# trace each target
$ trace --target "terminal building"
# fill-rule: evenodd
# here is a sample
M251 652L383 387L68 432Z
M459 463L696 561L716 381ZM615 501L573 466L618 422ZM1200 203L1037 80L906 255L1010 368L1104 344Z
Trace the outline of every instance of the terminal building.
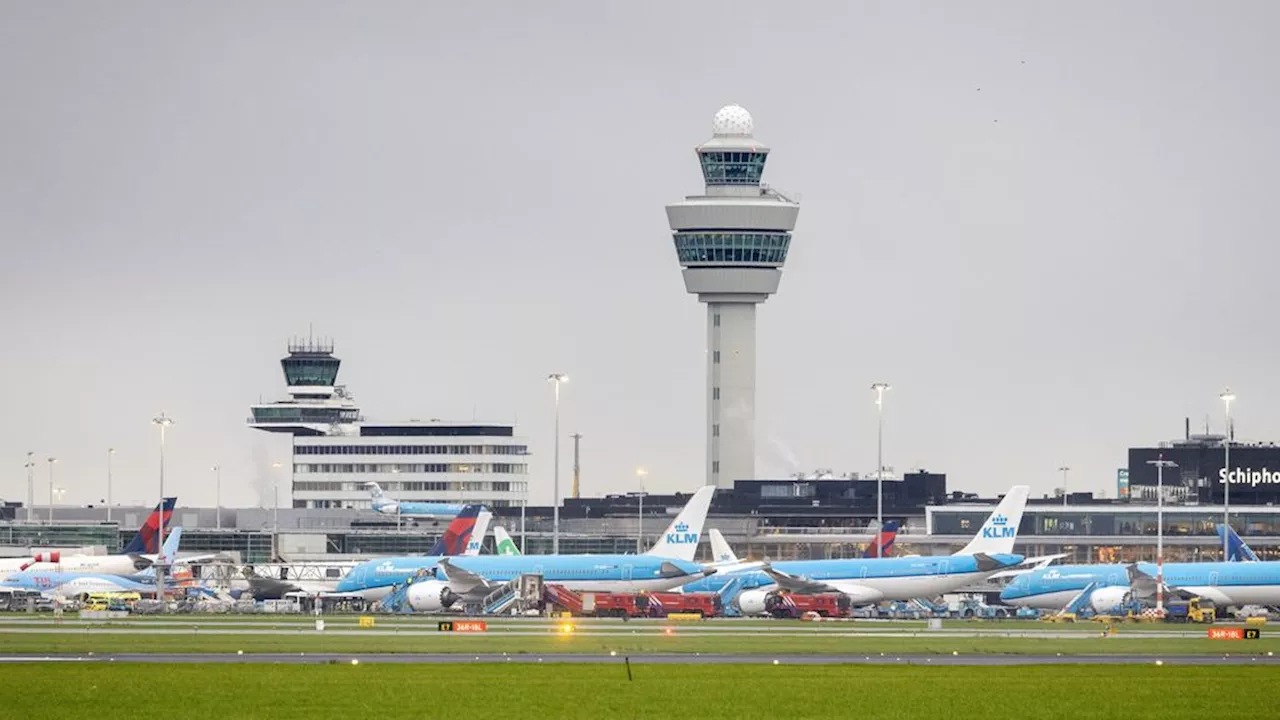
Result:
M241 562L336 562L390 555L425 553L444 530L447 521L406 520L398 530L395 520L361 508L293 508L280 510L277 527L271 508L222 509L220 530L215 509L182 507L181 495L171 525L184 527L182 550L190 552L225 552ZM756 559L838 558L859 556L873 537L869 527L876 514L875 481L855 478L744 480L716 493L706 525L720 530L739 555ZM1157 507L1152 501L1097 499L1089 493L1072 493L1066 497L1031 498L1021 522L1016 550L1029 556L1066 553L1065 562L1128 562L1155 559ZM1000 499L946 490L946 475L919 471L885 483L884 519L901 522L895 553L933 555L955 553L969 541ZM566 500L561 510L561 553L628 553L651 546L688 499L688 494L644 496L643 516L636 496L622 494ZM104 508L57 508L57 524L0 521L0 553L12 555L34 548L100 547L103 552L117 552L133 535L150 508L114 509L112 523L106 523ZM1221 505L1173 504L1164 507L1164 542L1167 561L1215 560L1222 556L1215 526L1222 518ZM1232 524L1262 559L1280 559L1280 506L1231 504ZM519 507L495 507L494 523L504 526L529 555L552 552L552 507L528 506L523 533ZM709 548L703 542L701 558L709 560ZM486 552L492 552L492 536L485 540Z
M395 423L368 423L346 388L336 383L341 360L333 356L333 344L309 341L290 344L281 364L287 387L288 399L252 406L248 425L255 429L292 436L292 507L299 509L358 509L372 507L367 483L377 483L389 494L404 501L483 503L493 508L519 506L527 502L529 445L510 424L452 423L436 420Z
M1131 448L1128 453L1128 467L1123 470L1118 486L1119 496L1155 501L1159 479L1155 462L1161 459L1174 463L1163 470L1163 483L1166 502L1197 504L1221 504L1227 500L1226 477L1227 445L1225 436L1220 434L1191 434L1189 419L1183 439L1158 443L1155 447ZM1232 439L1229 445L1230 475L1229 502L1231 506L1242 505L1270 506L1280 502L1280 447L1273 443L1242 443Z

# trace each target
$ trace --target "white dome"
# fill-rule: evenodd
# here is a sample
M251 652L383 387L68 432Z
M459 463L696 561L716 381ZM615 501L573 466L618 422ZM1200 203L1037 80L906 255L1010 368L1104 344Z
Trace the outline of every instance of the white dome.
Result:
M721 108L716 114L713 121L713 133L717 136L728 136L751 137L754 130L754 123L751 115L744 107L734 104Z

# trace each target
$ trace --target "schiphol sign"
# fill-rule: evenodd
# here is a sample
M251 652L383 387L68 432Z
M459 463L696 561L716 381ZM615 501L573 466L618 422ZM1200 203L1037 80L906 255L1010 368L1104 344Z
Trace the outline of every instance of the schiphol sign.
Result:
M1219 470L1219 482L1240 485L1248 485L1255 487L1261 484L1280 484L1280 471L1271 472L1264 467L1260 470L1254 470L1252 468L1236 469L1229 471L1225 468Z

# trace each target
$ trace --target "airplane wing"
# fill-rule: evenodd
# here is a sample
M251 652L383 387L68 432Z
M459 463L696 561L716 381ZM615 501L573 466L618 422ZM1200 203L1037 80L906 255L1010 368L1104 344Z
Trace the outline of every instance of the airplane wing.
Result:
M824 582L814 581L801 577L792 575L775 569L770 566L766 565L760 569L771 577L781 589L804 594L815 594L827 592L837 592L838 590L835 586Z
M1056 560L1068 557L1069 554L1057 554L1027 558L1019 565L1015 568L998 572L992 575L988 576L987 580L996 580L1004 578L1013 577L1042 569L1046 567Z
M1146 600L1154 600L1158 583L1155 577L1140 570L1136 563L1128 566L1129 583L1135 598ZM1194 594L1164 582L1164 595L1171 598L1176 597L1185 600L1195 596Z
M457 594L464 595L471 593L480 588L488 588L494 586L489 580L480 575L467 570L454 564L447 558L441 558L438 563L445 571L451 589Z

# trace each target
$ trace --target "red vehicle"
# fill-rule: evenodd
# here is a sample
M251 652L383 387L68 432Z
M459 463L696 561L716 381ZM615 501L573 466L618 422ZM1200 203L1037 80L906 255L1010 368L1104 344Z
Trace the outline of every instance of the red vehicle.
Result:
M841 593L804 594L792 593L773 593L766 598L765 610L777 618L798 618L807 612L814 612L823 617L839 617L847 615L852 607L848 597Z
M699 614L705 617L713 617L722 613L721 597L716 593L656 593L640 594L618 593L594 593L594 609L584 613L599 616L632 617L663 617L675 613Z
M698 593L677 593L666 592L648 594L650 615L661 617L674 613L680 613L699 614L705 617L714 617L722 614L722 601L719 594L710 592Z

